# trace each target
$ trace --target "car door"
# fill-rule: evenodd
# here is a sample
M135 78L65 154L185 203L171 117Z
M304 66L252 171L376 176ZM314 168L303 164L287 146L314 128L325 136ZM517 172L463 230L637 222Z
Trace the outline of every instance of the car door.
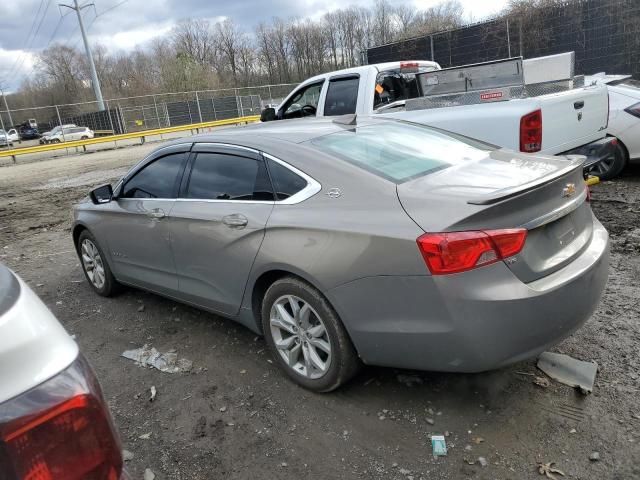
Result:
M144 162L124 179L120 187L116 189L114 201L104 204L103 220L100 224L100 236L106 237L115 275L119 280L163 293L174 295L179 291L172 251L169 227L169 216L174 206L180 183L188 157L189 143L163 149Z
M185 300L226 315L233 315L238 312L249 273L264 237L266 223L274 206L273 191L264 161L258 152L247 149L211 144L196 144L192 151L190 161L183 179L180 195L170 215L170 231L181 296Z

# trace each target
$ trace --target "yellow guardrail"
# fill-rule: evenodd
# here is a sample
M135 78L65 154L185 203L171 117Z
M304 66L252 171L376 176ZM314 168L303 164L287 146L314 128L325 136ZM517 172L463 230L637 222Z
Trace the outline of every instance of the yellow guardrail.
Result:
M254 122L260 119L260 115L254 115L207 122L148 130L101 137L96 137L91 139L48 144L5 150L0 150L0 157L12 157L15 164L17 155L30 154L77 147L84 147L95 144L114 142L121 140L140 138L143 144L146 137L190 130L197 130L205 128Z

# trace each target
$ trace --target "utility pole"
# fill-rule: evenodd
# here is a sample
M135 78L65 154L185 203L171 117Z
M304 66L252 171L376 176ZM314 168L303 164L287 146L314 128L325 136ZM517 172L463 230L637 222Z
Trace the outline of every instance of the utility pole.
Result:
M74 6L63 4L58 4L62 7L65 7L75 11L77 15L80 29L89 63L91 74L93 87L98 105L99 111L104 111L105 107L99 82L91 50L89 46L81 14L81 10L91 6L95 6L92 2L81 6L78 5L78 0L74 0Z
M13 122L9 108L7 103L6 96L1 86L0 89L0 95L1 93L4 101L5 109L7 112L9 120L10 126L13 126Z

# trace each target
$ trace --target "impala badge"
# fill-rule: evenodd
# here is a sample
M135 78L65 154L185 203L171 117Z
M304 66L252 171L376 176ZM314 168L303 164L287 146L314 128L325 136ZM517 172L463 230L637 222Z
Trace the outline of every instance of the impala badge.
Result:
M576 191L576 188L574 183L568 183L563 189L562 193L562 197L570 197L574 195Z
M342 194L341 190L339 188L335 187L334 188L330 188L325 194L331 198L337 198L341 196Z

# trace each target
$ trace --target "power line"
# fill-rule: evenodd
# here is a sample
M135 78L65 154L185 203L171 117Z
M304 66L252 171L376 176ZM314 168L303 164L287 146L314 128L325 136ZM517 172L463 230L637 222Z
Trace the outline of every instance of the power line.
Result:
M46 0L41 0L35 15L27 36L24 43L26 45L29 41L32 33L34 29L39 15ZM24 55L24 51L22 51L15 60L13 65L9 71L9 76L12 76L15 71L16 67L18 63Z

